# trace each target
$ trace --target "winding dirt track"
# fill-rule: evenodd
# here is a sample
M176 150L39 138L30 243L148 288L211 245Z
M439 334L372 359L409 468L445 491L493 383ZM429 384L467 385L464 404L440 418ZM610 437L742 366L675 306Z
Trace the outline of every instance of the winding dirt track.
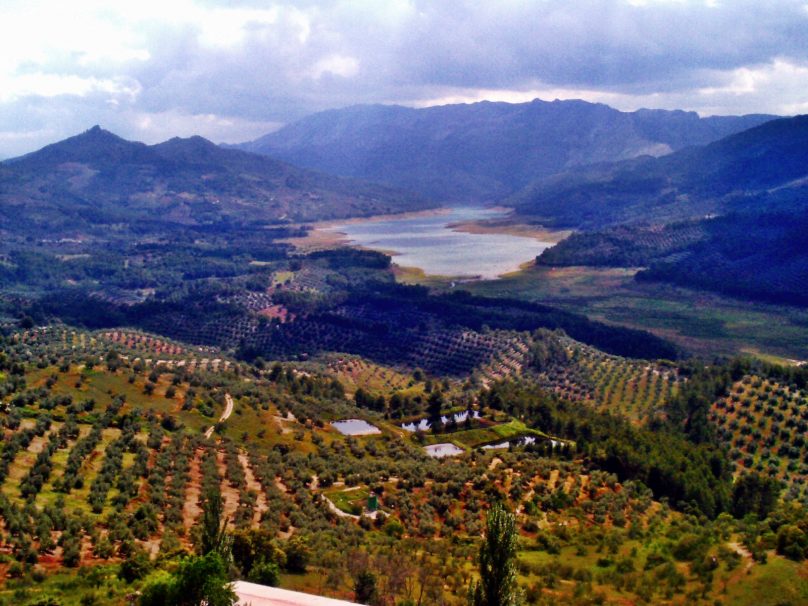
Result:
M221 423L227 420L231 415L233 411L234 403L232 398L229 394L225 394L226 407L219 419L217 423ZM216 425L214 425L207 429L205 433L205 437L209 439L212 435Z

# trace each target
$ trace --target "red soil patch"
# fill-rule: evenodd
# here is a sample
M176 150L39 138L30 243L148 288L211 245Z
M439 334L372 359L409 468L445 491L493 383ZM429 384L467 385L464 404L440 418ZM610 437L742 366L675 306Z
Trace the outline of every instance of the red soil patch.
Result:
M232 520L238 508L239 500L239 493L238 489L231 487L226 475L226 466L224 460L224 453L218 450L217 455L217 466L219 471L221 492L224 503L224 514L225 518L231 521L227 526L232 526Z
M195 521L201 513L201 509L199 505L199 499L201 491L202 476L200 466L200 458L202 454L202 449L197 449L191 462L189 472L189 482L186 489L186 497L183 506L183 525L186 529L190 529L194 524Z
M252 523L257 526L260 522L262 514L268 510L268 506L263 488L254 475L250 465L246 453L240 452L238 458L244 470L247 489L256 493L256 503L253 515Z

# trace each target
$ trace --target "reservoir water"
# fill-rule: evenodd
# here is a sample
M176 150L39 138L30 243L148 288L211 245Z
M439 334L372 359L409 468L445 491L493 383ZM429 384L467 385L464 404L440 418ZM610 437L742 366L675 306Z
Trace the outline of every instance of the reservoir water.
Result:
M427 274L463 278L480 278L491 279L518 269L520 265L533 259L552 244L529 237L505 234L478 234L456 231L449 226L456 223L503 217L505 212L500 210L472 207L458 207L441 214L356 222L329 226L324 230L344 234L352 244L393 254L393 260L398 266L420 268Z

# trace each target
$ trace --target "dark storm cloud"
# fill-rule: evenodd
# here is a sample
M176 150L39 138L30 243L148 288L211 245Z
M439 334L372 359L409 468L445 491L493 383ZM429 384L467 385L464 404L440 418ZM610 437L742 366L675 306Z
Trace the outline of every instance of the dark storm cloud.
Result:
M0 10L0 155L9 155L100 122L130 138L154 140L197 132L215 139L232 141L256 136L278 124L323 109L356 103L395 102L414 104L490 98L518 101L530 96L577 96L631 109L641 106L678 107L712 113L808 111L808 92L802 84L808 75L808 10L804 1L755 2L622 1L442 1L288 2L124 1L113 5L93 0L65 8L54 1L51 5L18 2Z

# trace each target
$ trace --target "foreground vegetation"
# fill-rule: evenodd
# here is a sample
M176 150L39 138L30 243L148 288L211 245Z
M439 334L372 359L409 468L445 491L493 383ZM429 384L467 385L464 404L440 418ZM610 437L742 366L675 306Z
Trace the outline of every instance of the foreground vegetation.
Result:
M522 372L482 387L426 374L372 366L357 358L350 368L329 361L286 365L241 363L216 350L177 349L148 336L126 339L59 327L13 334L3 342L0 384L4 406L0 496L3 520L0 600L10 603L124 603L125 596L140 590L143 603L158 603L194 574L229 575L352 600L372 582L372 603L463 603L475 574L473 564L486 511L498 501L515 514L517 533L517 582L527 603L672 602L799 603L807 590L802 579L808 532L803 490L780 491L783 468L738 468L722 445L720 425L704 436L675 419L707 417L751 375L804 386L805 374L752 363L704 369L687 366L667 370L688 389L663 390L654 404L640 405L649 388L639 380L627 380L623 400L571 398L540 384L565 359L576 359L583 370L593 363L593 351L557 333L535 334ZM220 503L223 535L232 547L233 570L202 558L206 512L213 501ZM435 425L429 431L404 432L399 424L472 407L481 417ZM328 421L363 417L382 431L378 435L341 436ZM429 458L420 444L457 443L466 454L446 459ZM485 450L482 446L521 436L537 438L531 445ZM218 424L227 394L236 402L232 416ZM761 588L776 578L781 586L776 595L761 595ZM769 391L800 407L791 389ZM645 412L627 419L621 401ZM611 356L608 364L637 368L634 362ZM370 494L380 503L378 513L366 508ZM209 363L190 365L203 352ZM142 343L154 348L147 362Z

